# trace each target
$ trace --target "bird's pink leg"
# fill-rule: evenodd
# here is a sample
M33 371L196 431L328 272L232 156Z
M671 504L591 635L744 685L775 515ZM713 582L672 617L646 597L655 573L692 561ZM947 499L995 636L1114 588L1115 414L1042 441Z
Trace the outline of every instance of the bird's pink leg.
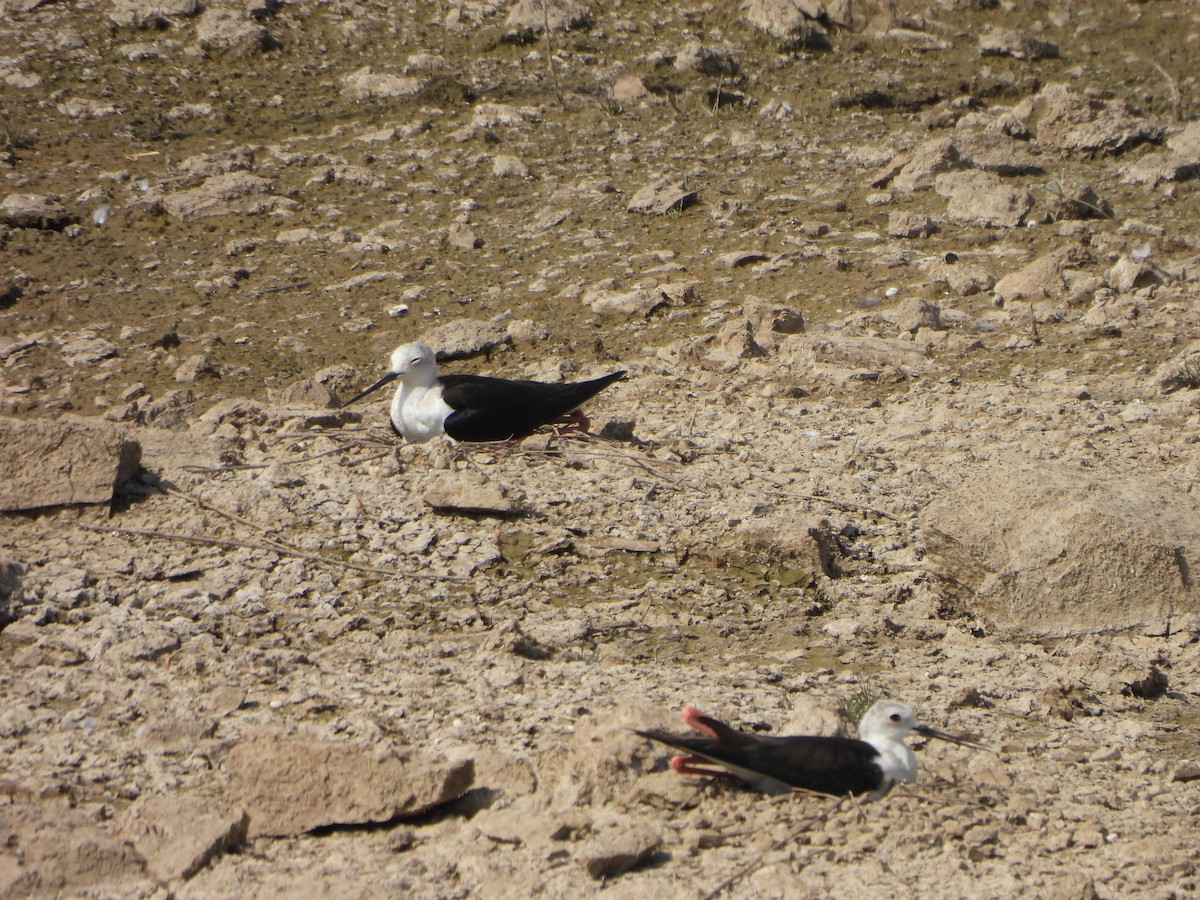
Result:
M714 730L699 720L702 718L708 718L706 714L696 708L686 704L681 710L681 715L685 723L690 727L700 732L713 739L718 739L718 736Z
M706 768L703 764L709 762L701 758L693 756L678 755L671 758L670 763L671 768L679 774L726 778L735 778L733 774L721 769Z
M580 410L576 410L554 419L549 423L559 433L579 432L586 433L590 430L590 419Z

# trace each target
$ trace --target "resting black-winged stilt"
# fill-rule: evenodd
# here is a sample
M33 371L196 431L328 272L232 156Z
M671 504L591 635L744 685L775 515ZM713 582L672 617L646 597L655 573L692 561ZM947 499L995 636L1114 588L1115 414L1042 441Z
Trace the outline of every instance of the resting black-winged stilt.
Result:
M915 753L902 742L913 733L984 750L983 746L918 723L912 708L896 701L878 700L867 711L859 724L860 739L832 736L768 736L742 733L688 705L681 710L684 721L706 737L678 736L656 731L636 731L639 735L665 744L687 754L671 758L671 767L678 773L736 778L763 792L775 794L804 790L833 795L867 794L870 800L880 799L896 782L913 782L918 774ZM704 762L717 764L722 769L705 768Z
M457 441L490 442L514 440L526 437L542 425L562 424L585 430L590 422L577 408L612 383L624 377L625 371L615 372L590 381L559 383L513 380L467 374L438 375L435 352L422 342L401 345L392 353L390 370L385 376L343 405L349 405L398 378L400 383L391 403L390 419L394 431L409 442L424 442L444 433Z

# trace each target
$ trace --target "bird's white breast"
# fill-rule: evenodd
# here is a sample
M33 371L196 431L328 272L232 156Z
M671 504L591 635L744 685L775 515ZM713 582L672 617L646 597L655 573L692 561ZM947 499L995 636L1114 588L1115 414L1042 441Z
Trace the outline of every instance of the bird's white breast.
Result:
M899 782L910 783L915 781L917 777L917 761L914 752L901 741L891 740L881 740L877 741L868 741L880 754L879 764L886 778L891 782Z
M444 421L454 410L443 400L440 385L427 386L402 384L394 396L391 411L391 421L407 442L424 442L444 433Z

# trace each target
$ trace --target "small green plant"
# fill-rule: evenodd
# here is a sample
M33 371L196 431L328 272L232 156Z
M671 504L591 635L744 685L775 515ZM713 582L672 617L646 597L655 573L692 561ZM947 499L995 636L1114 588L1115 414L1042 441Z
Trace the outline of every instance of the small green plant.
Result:
M33 148L35 142L32 134L28 134L16 129L5 129L0 135L0 149L15 151L16 150L28 150Z
M1092 189L1076 184L1066 186L1062 179L1057 178L1052 180L1041 189L1055 199L1050 216L1056 222L1066 218L1081 218L1092 217L1113 219L1113 212L1106 202L1096 195Z
M1177 379L1181 386L1187 389L1195 389L1200 388L1200 356L1193 356L1186 360L1181 366L1178 374Z
M844 698L838 710L838 714L851 726L857 727L866 711L877 701L884 698L887 694L884 690L869 681L863 681L856 690Z

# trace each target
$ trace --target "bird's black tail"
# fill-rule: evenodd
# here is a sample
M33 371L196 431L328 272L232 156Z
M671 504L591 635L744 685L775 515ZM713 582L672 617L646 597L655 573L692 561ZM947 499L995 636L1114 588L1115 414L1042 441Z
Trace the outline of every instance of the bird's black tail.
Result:
M571 383L571 396L573 403L572 408L577 407L613 383L624 379L627 373L624 369L591 380Z

